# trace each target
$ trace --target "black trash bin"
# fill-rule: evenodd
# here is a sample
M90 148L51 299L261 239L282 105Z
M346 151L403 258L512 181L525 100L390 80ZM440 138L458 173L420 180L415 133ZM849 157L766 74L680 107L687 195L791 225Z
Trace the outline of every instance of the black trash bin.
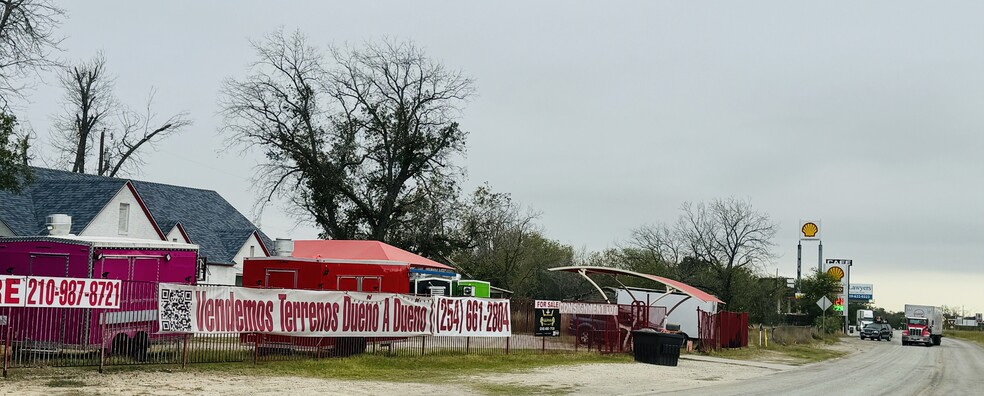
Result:
M635 361L645 363L669 366L677 366L680 354L680 350L685 338L683 335L677 334L661 333L651 329L633 330L633 351Z

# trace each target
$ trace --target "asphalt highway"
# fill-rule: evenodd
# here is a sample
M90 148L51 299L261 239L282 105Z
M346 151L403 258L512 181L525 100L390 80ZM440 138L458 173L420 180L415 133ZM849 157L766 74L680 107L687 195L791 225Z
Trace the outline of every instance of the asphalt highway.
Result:
M901 333L896 331L891 342L853 339L846 342L864 344L860 351L843 358L800 367L735 383L696 388L664 394L673 395L889 395L895 396L910 395L984 395L984 348L972 343L951 338L944 338L939 346L901 346Z

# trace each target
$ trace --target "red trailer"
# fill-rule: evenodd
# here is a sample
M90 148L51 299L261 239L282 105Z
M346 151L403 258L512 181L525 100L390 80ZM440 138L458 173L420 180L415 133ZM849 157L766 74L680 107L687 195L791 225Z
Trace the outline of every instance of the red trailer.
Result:
M325 290L371 292L409 293L410 268L408 264L382 261L366 261L278 257L252 257L244 259L243 284L246 287L299 289L308 290Z
M11 307L6 326L14 346L22 350L41 352L56 352L74 348L98 345L115 354L128 353L134 358L143 359L152 340L168 336L157 335L156 291L158 282L190 284L194 282L197 268L198 246L189 244L141 239L61 235L32 237L0 237L0 266L3 274L39 277L104 279L121 280L119 295L119 309L91 308Z
M410 294L411 275L442 275L451 277L455 275L452 268L425 258L377 241L317 240L299 241L277 240L277 253L281 256L245 258L243 268L243 287L278 288L313 290L354 291L369 293L389 293ZM394 340L390 338L336 337L299 337L271 335L243 334L242 340L249 343L260 342L273 348L307 348L312 349L333 348L335 355L344 356L361 353L369 342Z

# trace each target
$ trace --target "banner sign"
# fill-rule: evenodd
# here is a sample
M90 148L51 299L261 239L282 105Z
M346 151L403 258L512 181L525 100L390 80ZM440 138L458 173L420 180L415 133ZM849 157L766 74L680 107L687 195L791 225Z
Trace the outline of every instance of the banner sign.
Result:
M535 308L535 326L534 336L550 336L555 337L560 335L559 327L561 320L559 309L560 301L540 300L535 300L534 308Z
M506 299L484 299L469 297L454 298L435 296L435 324L433 335L440 336L498 337L507 337L511 335L511 316L510 301Z
M0 275L0 307L20 307L24 306L24 290L26 277L22 276L16 276Z
M161 333L185 333L208 334L254 332L283 335L306 336L412 336L431 334L432 298L396 294L329 291L313 291L289 289L260 289L236 287L206 287L161 283L158 295L159 328Z
M849 298L852 300L873 300L873 284L851 284L849 290Z
M848 259L825 259L824 271L838 282L834 302L834 311L838 312L847 319L848 312L847 305L849 300L850 276L850 269L852 265L852 260Z
M0 276L0 307L35 307L58 308L97 308L116 309L120 308L120 298L121 280L114 280L79 278L45 277L25 276Z
M614 304L594 303L564 302L560 302L559 309L561 314L597 315L611 315L613 316L618 314L618 306Z

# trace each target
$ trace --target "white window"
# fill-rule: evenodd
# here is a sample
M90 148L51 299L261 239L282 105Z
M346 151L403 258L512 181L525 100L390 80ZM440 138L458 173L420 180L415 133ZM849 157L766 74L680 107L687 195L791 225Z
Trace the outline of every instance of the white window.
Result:
M127 203L120 203L119 212L119 222L118 229L120 235L125 235L128 233L129 213L129 209L130 205Z
M250 248L249 257L255 257L255 246L251 245Z

